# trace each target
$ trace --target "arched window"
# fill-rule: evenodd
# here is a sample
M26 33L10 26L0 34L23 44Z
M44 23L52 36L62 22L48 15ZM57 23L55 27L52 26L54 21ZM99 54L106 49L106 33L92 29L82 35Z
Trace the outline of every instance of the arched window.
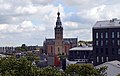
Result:
M51 45L51 54L53 54L53 47Z
M58 53L60 53L60 48L58 46Z

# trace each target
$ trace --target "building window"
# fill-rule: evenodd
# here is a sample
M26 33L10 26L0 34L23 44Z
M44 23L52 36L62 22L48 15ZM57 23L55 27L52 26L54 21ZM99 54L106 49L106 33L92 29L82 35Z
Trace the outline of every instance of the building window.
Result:
M101 38L103 38L103 33L101 33Z
M112 38L114 38L114 32L112 32Z
M51 45L51 54L53 54L53 47Z
M105 54L108 54L108 48L105 49Z
M77 55L79 55L79 52L77 50Z
M105 38L108 38L108 33L106 31L105 36Z
M103 53L103 48L101 48L101 53Z
M103 57L101 57L102 61L103 62L104 62Z
M120 38L120 32L117 32L117 38Z
M60 53L60 48L58 46L58 53Z
M108 40L107 41L106 39L105 44L108 45Z
M112 49L112 53L114 56L115 52L114 48L112 48Z
M108 62L108 57L106 57L106 61Z
M115 42L113 39L112 42L113 46Z
M103 40L101 40L101 46L103 46Z
M96 44L98 47L98 40L96 40Z
M120 40L117 41L118 47L120 44Z
M118 49L118 53L120 56L120 49Z
M99 51L97 47L96 49L96 53L99 53Z
M99 57L97 55L97 62L99 62Z
M98 31L96 34L96 38L98 39Z

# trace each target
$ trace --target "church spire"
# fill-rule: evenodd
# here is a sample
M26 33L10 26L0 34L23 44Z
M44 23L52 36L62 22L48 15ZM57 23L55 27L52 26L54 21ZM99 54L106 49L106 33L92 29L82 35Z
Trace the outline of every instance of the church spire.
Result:
M56 23L56 27L58 27L62 26L62 23L60 19L60 12L58 11L57 15L58 15Z
M62 40L63 38L63 30L62 23L60 19L60 12L58 11L57 15L58 15L55 28L54 27L55 31L55 40Z

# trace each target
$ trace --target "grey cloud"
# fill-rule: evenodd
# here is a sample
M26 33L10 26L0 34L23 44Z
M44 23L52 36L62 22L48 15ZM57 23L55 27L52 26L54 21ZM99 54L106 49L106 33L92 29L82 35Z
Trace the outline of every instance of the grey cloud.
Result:
M49 4L55 1L53 0L31 0L31 2L35 5L40 5L40 4L44 5Z
M64 21L70 21L79 23L84 24L88 24L93 22L93 20L83 17L83 14L73 13L72 14L66 17L65 17ZM85 13L84 12L84 14L85 14Z

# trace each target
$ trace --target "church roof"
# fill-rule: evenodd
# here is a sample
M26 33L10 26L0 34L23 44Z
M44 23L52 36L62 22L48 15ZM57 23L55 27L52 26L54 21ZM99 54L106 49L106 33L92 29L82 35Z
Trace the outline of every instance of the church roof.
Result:
M63 44L77 44L77 38L64 38L63 40ZM55 44L55 39L49 38L51 39L46 39L45 43L48 44Z

